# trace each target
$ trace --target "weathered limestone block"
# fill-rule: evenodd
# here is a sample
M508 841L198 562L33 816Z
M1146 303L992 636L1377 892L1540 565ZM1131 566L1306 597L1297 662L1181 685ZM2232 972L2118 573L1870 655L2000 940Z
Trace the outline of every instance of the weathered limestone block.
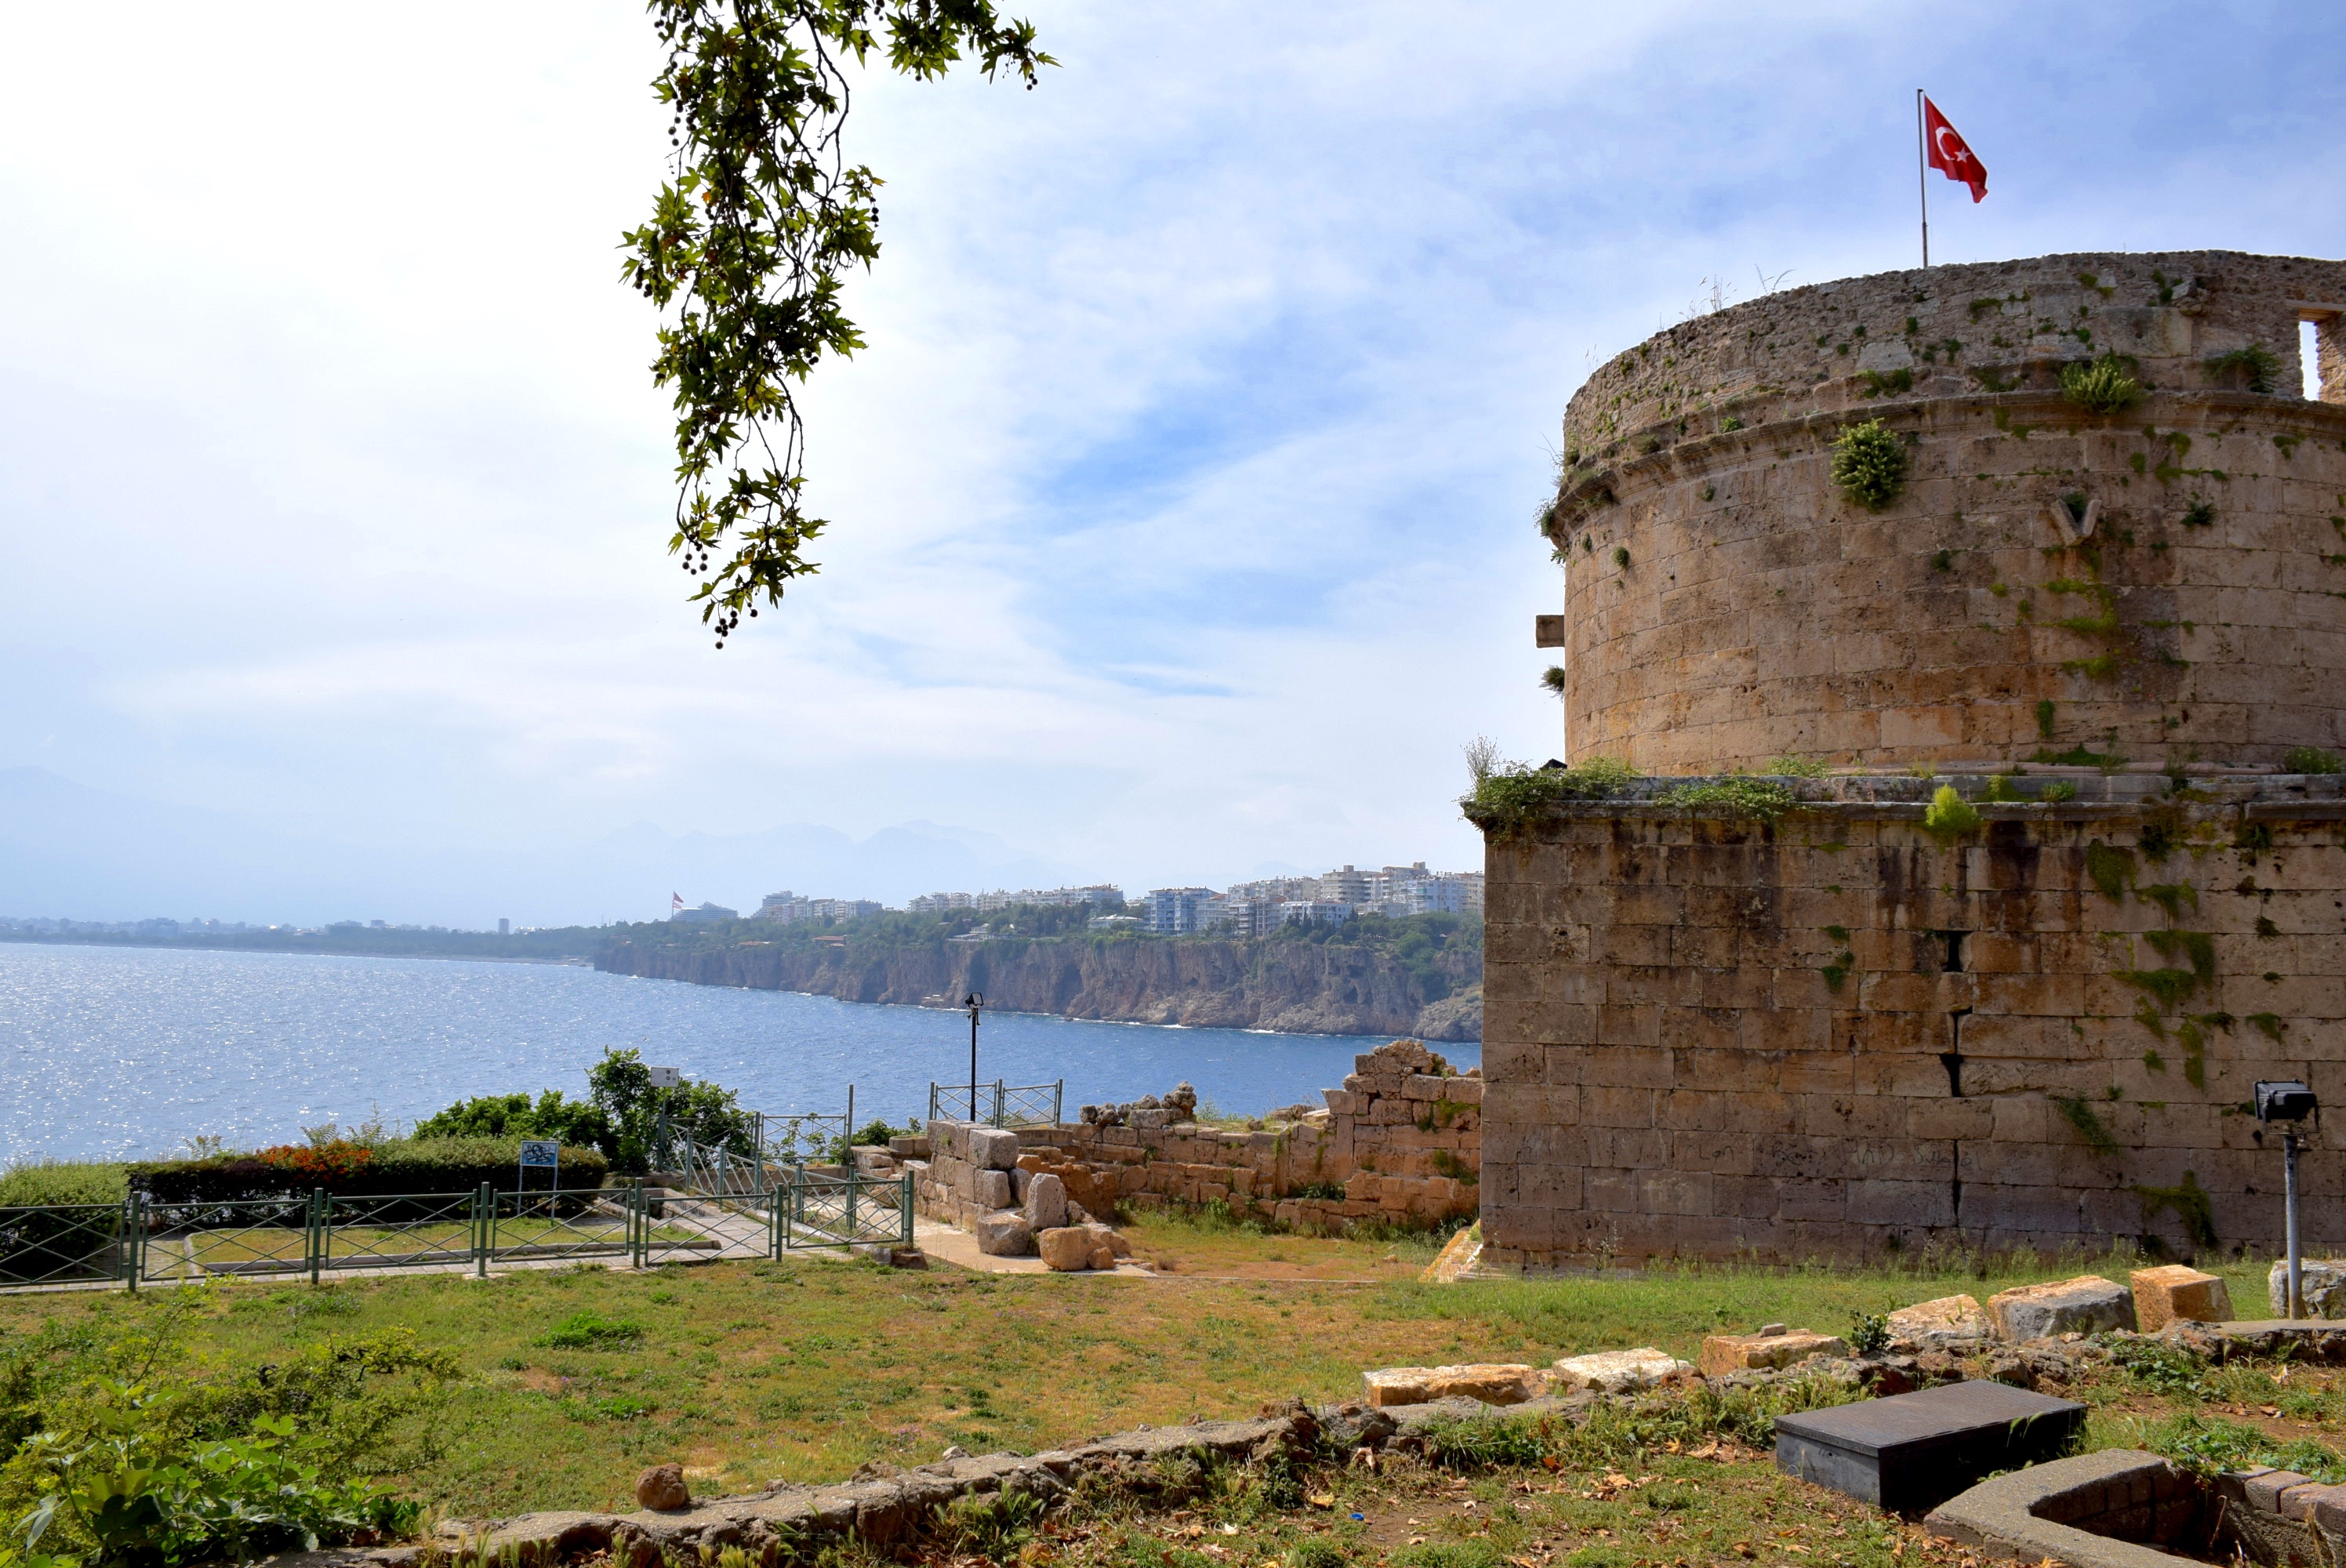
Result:
M1018 1135L1015 1131L1000 1128L973 1127L967 1130L971 1163L984 1168L1006 1171L1016 1166L1020 1153Z
M971 1197L977 1205L989 1209L1008 1209L1014 1203L1014 1188L1009 1171L998 1167L974 1171Z
M1131 1256L1131 1247L1127 1239L1111 1227L1095 1221L1086 1224L1082 1227L1092 1237L1096 1246L1107 1247L1113 1257L1123 1257Z
M2068 1332L2088 1333L2109 1329L2133 1329L2136 1326L2133 1296L2127 1289L2100 1277L2088 1275L2064 1281L2013 1288L1991 1297L1985 1308L2000 1336L2015 1342Z
M1893 1347L1912 1350L1943 1350L1966 1349L1994 1337L1994 1328L1978 1301L1967 1293L1919 1303L1890 1313L1886 1320Z
M1082 1271L1093 1268L1092 1259L1096 1245L1094 1238L1085 1227L1062 1226L1039 1230L1035 1235L1036 1248L1048 1269L1064 1272Z
M2300 1285L2302 1305L2308 1318L2346 1319L2346 1261L2300 1258ZM2287 1317L2288 1275L2286 1259L2275 1263L2269 1274L2269 1301L2273 1318L2279 1319Z
M1003 1211L977 1216L973 1226L982 1253L990 1256L1028 1256L1034 1251L1033 1232L1025 1217L1014 1211Z
M2150 1334L2175 1321L2219 1322L2229 1320L2233 1315L2225 1280L2180 1264L2131 1271L2130 1283L2137 1329Z
M1568 1390L1588 1389L1608 1393L1618 1393L1654 1386L1672 1377L1693 1369L1690 1365L1650 1347L1632 1349L1600 1352L1557 1360L1548 1375L1555 1387Z
M1699 1369L1707 1376L1718 1377L1742 1370L1780 1369L1815 1355L1847 1357L1850 1349L1843 1339L1806 1330L1790 1330L1774 1324L1755 1334L1708 1336L1699 1353Z
M1060 1177L1048 1174L1032 1176L1025 1199L1025 1212L1030 1225L1037 1234L1065 1226L1066 1218L1066 1190Z
M1025 1203L1032 1181L1038 1168L1028 1164L1033 1156L1022 1155L1019 1166L1008 1173L1012 1185L1013 1203L1023 1207Z
M1520 1404L1536 1396L1539 1375L1527 1364L1471 1364L1455 1366L1392 1368L1363 1372L1366 1401L1372 1409L1423 1403L1453 1397L1464 1397L1496 1405Z

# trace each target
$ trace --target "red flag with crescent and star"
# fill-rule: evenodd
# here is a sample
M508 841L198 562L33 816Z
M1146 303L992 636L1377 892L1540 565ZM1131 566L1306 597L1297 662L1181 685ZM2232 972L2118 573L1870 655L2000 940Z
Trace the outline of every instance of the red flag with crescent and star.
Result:
M1986 170L1962 137L1926 96L1923 101L1925 126L1926 155L1929 167L1939 169L1951 179L1968 185L1975 204L1986 195Z

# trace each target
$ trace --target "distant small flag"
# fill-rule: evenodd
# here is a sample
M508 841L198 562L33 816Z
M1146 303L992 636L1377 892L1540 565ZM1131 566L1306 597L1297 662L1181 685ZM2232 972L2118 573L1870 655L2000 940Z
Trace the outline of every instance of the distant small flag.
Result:
M672 891L671 903L671 913L682 911L685 906L685 902L680 894Z
M1987 186L1986 170L1964 140L1933 102L1925 97L1923 102L1927 165L1943 172L1948 178L1969 186L1974 203L1984 199Z

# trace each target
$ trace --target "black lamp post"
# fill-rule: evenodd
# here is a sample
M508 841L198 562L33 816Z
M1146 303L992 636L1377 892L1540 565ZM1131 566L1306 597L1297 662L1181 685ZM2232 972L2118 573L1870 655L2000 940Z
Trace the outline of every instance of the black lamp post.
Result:
M2318 1116L2318 1099L2307 1084L2298 1081L2259 1081L2254 1087L2254 1107L2259 1121L2266 1125L2282 1124L2284 1161L2287 1275L2287 1317L2293 1321L2302 1315L2301 1262L2300 1247L2297 1125L2310 1115Z
M984 999L982 993L973 991L964 997L964 1004L968 1010L970 1023L970 1057L969 1118L973 1126L978 1123L978 1031Z

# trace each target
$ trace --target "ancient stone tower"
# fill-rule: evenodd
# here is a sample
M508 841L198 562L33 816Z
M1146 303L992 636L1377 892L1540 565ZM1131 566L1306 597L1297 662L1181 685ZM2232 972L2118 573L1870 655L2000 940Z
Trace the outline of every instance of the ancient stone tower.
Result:
M1489 838L1482 1208L1492 1257L1539 1267L1604 1255L1842 1257L1942 1244L2049 1248L2140 1237L2178 1255L2278 1244L2281 1156L2246 1111L2257 1078L2306 1077L2346 1122L2346 805L2330 761L2346 744L2346 262L2198 252L2070 256L1881 275L1775 294L1666 331L1605 365L1570 402L1560 492L1543 525L1566 573L1563 615L1541 617L1540 643L1562 648L1567 760L1614 758L1645 777L1627 785L1550 771L1478 815ZM2346 1241L2346 1158L2331 1133L2306 1157L2306 1221L2314 1245ZM2300 322L2317 323L2320 400L2301 396Z

